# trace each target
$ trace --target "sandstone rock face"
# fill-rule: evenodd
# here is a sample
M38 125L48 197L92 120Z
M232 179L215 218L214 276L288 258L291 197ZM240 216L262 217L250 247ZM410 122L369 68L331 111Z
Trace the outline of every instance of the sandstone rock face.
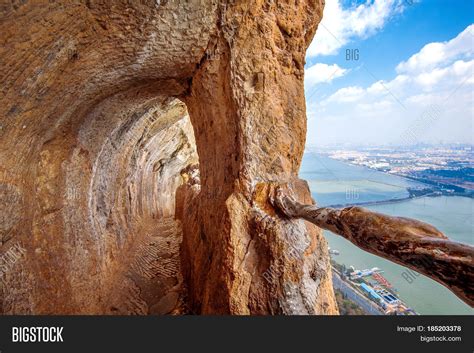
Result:
M318 228L301 220L284 220L275 213L267 198L277 183L288 182L303 201L311 201L307 185L296 178L304 147L306 124L303 84L304 55L322 14L322 0L225 2L195 0L191 1L14 2L0 6L0 74L2 82L0 100L0 230L2 263L1 312L45 314L107 313L128 314L209 313L232 314L338 314L332 289L327 245Z

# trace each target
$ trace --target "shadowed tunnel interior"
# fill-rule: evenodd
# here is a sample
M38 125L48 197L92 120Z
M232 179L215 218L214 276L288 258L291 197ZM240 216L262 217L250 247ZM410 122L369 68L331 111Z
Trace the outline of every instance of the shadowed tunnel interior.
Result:
M25 297L19 302L18 292L3 290L2 307L5 312L28 312L32 309L27 288L42 285L38 290L51 291L52 286L59 286L58 296L63 297L66 289L74 302L86 312L101 312L123 314L163 314L181 309L182 278L180 272L179 245L181 241L181 227L174 219L175 207L175 190L182 181L181 170L187 166L198 162L192 128L184 103L175 98L158 94L148 87L140 86L107 97L87 111L82 121L69 129L60 129L59 136L52 136L42 143L36 171L39 175L33 185L37 201L28 201L21 185L3 184L9 192L6 196L4 217L14 220L15 212L11 207L10 197L15 197L21 210L26 211L27 205L36 204L40 210L33 210L36 220L32 225L38 232L36 239L28 239L29 244L34 243L34 259L40 262L41 270L31 279L13 276L6 278L13 283L3 289L24 285ZM18 239L17 235L25 226L25 212L17 214L17 222L12 221L2 234L2 243L7 246ZM52 234L66 240L61 244L54 244L50 238ZM41 305L56 299L50 294L41 298ZM50 310L54 312L57 308L54 302ZM83 288L92 285L93 289Z
M37 2L14 4L2 9L2 103L1 141L1 204L2 212L1 233L2 251L20 243L26 253L6 275L1 295L1 312L6 313L73 313L162 314L182 310L179 246L181 239L181 226L174 220L176 187L183 181L180 172L186 165L198 163L193 132L185 104L174 97L182 95L204 52L214 20L211 10L215 5L181 4L187 17L176 19L176 4L163 7L137 3L130 7L127 2L110 4L89 2L54 4ZM183 32L181 36L173 35L171 28Z

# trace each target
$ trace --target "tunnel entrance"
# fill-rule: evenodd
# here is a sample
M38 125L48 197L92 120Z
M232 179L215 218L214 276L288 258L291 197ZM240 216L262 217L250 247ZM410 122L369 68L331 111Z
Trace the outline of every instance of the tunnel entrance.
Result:
M190 166L199 166L193 129L185 103L178 99L146 86L138 86L103 99L88 111L60 127L39 148L40 160L31 193L15 194L2 201L18 200L25 217L29 207L36 207L36 220L32 227L42 233L42 238L34 237L26 243L15 238L3 237L5 248L21 246L29 262L18 260L12 270L38 262L42 269L35 278L23 278L14 271L2 280L0 309L4 313L64 313L137 315L156 314L184 314L187 310L185 303L186 292L181 271L180 246L182 239L181 221L175 219L175 196L177 188L183 183L182 170ZM26 233L28 224L11 217L11 223L3 222L5 234ZM30 300L29 292L37 293L42 305ZM51 288L62 288L56 298ZM53 271L63 272L65 275L52 275ZM65 302L65 307L59 307L57 302Z
M185 103L172 97L163 98L159 97L135 106L110 132L95 159L90 188L89 210L94 232L104 239L104 254L107 259L106 268L104 302L102 312L109 314L182 314L187 311L185 303L186 291L181 273L180 246L182 239L182 228L179 220L175 219L176 190L183 183L182 170L192 165L197 167L198 159L193 131ZM96 130L102 124L101 119L106 118L110 124L110 113L103 114L112 101L94 111L94 117L84 130Z

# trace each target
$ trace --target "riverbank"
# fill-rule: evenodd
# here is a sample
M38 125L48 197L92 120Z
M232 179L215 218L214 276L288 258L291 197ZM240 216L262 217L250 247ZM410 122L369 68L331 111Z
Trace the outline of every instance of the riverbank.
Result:
M368 315L384 315L384 313L378 309L378 307L368 299L366 298L351 286L343 280L341 278L339 274L333 269L332 274L332 279L334 288L340 291L351 301L355 303Z
M421 188L425 185L394 176L381 173L366 168L349 165L323 157L305 155L300 176L308 181L313 197L319 206L324 207L341 204L365 203L364 206L374 211L394 216L414 218L433 225L452 239L464 243L473 244L472 228L473 230L472 213L474 206L474 199L465 197L444 195L433 197L423 197L409 198L408 187ZM458 298L444 286L422 275L408 282L403 274L409 269L364 251L360 249L345 239L328 231L323 231L331 249L337 249L341 254L333 257L337 262L352 265L356 268L367 268L378 267L384 269L384 276L397 290L399 297L419 314L460 315L473 315L474 310ZM392 199L403 199L403 201L387 202ZM347 190L351 191L348 195Z
M383 270L377 268L357 270L352 267L348 268L343 264L337 263L333 256L332 262L333 284L334 288L342 292L346 298L357 304L369 315L414 315L418 314L398 297L397 289L392 286L382 275Z

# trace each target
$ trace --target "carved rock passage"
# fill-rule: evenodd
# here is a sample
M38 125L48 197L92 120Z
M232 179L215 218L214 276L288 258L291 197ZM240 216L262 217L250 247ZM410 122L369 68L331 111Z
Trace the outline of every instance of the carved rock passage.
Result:
M216 4L186 2L161 6L156 2L96 1L64 2L35 1L4 4L0 9L0 68L1 84L0 160L1 210L8 210L1 227L3 277L0 300L2 313L68 314L73 313L108 313L115 307L126 312L113 299L120 296L120 282L110 280L122 274L128 248L143 238L142 227L174 214L174 191L181 181L180 170L188 164L197 162L193 132L184 104L173 98L188 90L188 82L203 55L216 21ZM5 255L18 243L26 251L21 258L4 264Z
M305 204L297 202L292 196L285 193L280 186L272 197L273 202L286 216L294 218L302 218L320 227L331 231L344 237L357 246L367 251L418 271L437 281L447 287L468 304L474 307L474 248L469 245L449 240L446 236L431 225L413 219L388 216L359 207L348 207L340 209L336 209Z
M129 315L127 314L139 315L154 314L158 315L169 314L182 314L188 311L185 302L186 292L180 269L179 247L182 239L180 225L173 218L167 217L158 221L154 219L147 222L142 222L139 234L130 248L123 252L121 266L117 272L107 279L111 282L110 291L106 298L108 314Z
M177 313L184 297L189 310L196 313L249 314L338 314L332 288L327 245L318 228L308 222L281 219L267 202L274 181L292 183L302 202L311 198L307 186L296 178L303 153L306 127L303 81L305 51L322 16L323 0L289 1L88 1L28 1L0 5L0 211L1 260L15 245L24 249L23 255L3 268L0 309L3 313L71 314L76 313ZM167 235L174 250L167 253L157 231L177 210L175 227L182 228L183 239L179 256L188 294L179 293L179 267L167 278L162 278L167 256L176 259L176 243L181 239L179 230ZM178 185L193 178L180 171L198 162L195 146L199 157L200 183Z

